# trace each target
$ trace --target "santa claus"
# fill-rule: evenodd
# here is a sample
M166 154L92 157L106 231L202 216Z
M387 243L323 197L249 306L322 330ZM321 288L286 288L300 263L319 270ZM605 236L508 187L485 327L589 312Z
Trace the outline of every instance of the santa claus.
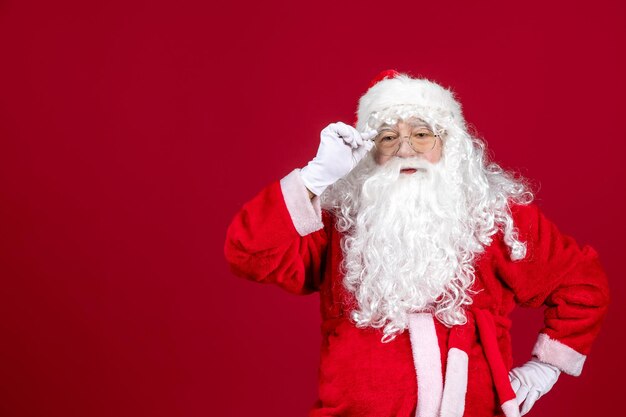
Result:
M509 173L487 159L483 142L469 134L459 104L452 92L431 81L389 71L379 75L359 101L356 127L337 122L323 129L317 155L307 166L266 187L237 214L228 230L224 251L234 273L256 281L275 283L296 294L320 291L323 338L319 377L319 398L309 416L516 416L526 414L540 397L551 389L562 372L578 376L607 309L609 299L606 278L592 247L579 247L570 237L562 234L532 203L533 195L523 179ZM513 370L508 316L515 306L545 307L545 323L527 364Z

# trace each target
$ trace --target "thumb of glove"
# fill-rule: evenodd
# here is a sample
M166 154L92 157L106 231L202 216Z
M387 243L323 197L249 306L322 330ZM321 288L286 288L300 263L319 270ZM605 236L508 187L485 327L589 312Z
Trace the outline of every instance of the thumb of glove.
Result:
M353 163L352 167L354 168L358 163L374 146L374 142L371 139L378 133L375 130L369 131L362 134L361 133L362 143L357 149L353 150Z

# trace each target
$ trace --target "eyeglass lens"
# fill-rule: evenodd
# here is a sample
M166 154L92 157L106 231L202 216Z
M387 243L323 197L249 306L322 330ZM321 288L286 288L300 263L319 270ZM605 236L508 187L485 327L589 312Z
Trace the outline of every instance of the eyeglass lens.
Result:
M399 149L403 140L403 138L396 132L389 130L383 130L378 134L374 140L378 151L385 155L394 155ZM409 140L409 144L414 151L420 153L428 152L434 148L436 141L436 137L432 131L422 129L411 132Z

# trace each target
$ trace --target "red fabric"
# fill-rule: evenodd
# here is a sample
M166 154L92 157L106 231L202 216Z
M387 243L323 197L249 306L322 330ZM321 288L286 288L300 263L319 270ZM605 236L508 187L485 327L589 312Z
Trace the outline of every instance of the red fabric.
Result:
M499 401L502 404L516 397L515 393L512 388L508 376L508 371L502 359L497 343L496 329L491 315L484 310L478 309L474 309L474 313L476 318L481 341L487 360L492 371L492 376Z
M320 291L323 336L319 377L319 399L309 416L412 416L415 411L417 391L408 331L386 345L380 342L381 332L371 329L357 329L348 319L355 302L342 285L340 235L333 226L331 214L323 212L324 228L303 237L297 233L285 204L280 185L276 182L264 189L235 216L227 232L225 255L233 271L238 275L259 282L276 284L293 293L302 294ZM570 237L562 235L540 212L535 205L513 207L512 212L521 240L527 242L528 252L526 259L514 262L509 259L508 250L500 235L494 236L494 241L478 259L475 265L476 279L473 309L482 309L492 314L497 345L507 371L512 367L509 314L517 302L523 306L538 307L545 303L546 326L542 332L585 355L597 333L608 304L608 289L605 275L598 262L596 253L589 247L579 248ZM466 348L469 361L465 416L493 416L501 413L496 396L490 367L478 337L471 336L472 345ZM436 321L444 373L450 330Z
M391 78L395 78L398 74L399 76L399 72L393 69L389 69L381 72L375 77L374 77L370 83L368 88L372 87L380 81L384 79Z

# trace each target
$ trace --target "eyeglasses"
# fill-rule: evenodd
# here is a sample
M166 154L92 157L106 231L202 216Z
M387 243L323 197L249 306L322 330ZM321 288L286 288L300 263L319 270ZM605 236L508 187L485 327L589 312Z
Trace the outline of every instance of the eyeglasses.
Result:
M397 132L391 129L382 129L373 140L377 149L382 155L391 156L395 155L399 150L404 138L407 138L410 146L416 153L425 153L435 148L436 142L440 135L436 134L429 130L424 128L419 128L412 131L410 135L406 135L402 136Z

